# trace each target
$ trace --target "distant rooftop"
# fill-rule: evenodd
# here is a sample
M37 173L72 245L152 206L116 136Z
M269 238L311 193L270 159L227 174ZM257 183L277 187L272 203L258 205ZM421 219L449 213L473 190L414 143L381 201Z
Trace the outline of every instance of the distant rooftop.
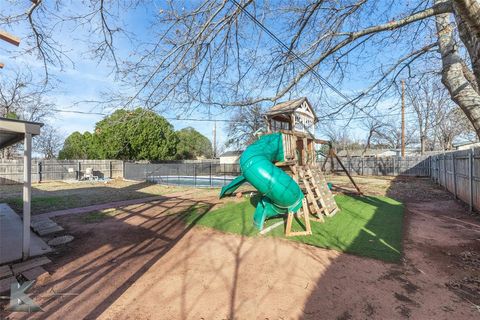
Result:
M244 152L241 150L238 150L234 151L229 151L225 152L218 157L225 157L238 156L242 154Z

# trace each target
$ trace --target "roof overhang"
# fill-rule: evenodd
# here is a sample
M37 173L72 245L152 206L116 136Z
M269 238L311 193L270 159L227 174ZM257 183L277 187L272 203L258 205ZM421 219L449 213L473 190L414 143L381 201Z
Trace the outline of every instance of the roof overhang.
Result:
M0 117L0 149L7 147L23 140L26 134L30 134L33 136L40 134L40 129L43 125L42 123L11 119Z

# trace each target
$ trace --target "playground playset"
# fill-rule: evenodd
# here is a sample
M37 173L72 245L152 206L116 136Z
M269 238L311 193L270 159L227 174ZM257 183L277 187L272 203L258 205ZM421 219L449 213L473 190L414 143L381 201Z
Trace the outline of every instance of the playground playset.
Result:
M254 215L254 224L259 230L263 230L265 220L278 215L287 214L285 233L288 236L311 234L310 219L324 222L324 216L332 216L337 213L339 209L328 186L320 166L316 161L316 153L315 144L326 144L330 146L329 152L325 159L337 157L329 141L317 139L313 135L315 124L318 120L308 100L304 97L275 105L265 115L267 133L263 135L243 152L240 158L240 166L243 174L221 189L220 198L232 194L244 183L248 182L262 194L262 198L258 203ZM294 215L304 219L305 230L293 232L291 229ZM359 194L360 191L349 175ZM274 226L284 224L280 222Z

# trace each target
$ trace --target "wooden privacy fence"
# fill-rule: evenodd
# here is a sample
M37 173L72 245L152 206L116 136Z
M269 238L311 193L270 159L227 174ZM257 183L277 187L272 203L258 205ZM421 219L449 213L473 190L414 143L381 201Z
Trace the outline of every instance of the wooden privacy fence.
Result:
M94 175L100 178L123 178L123 161L117 160L32 160L32 181L37 182L59 180L66 180L81 179L84 175L87 168L91 168ZM23 183L23 160L10 160L0 159L0 185L5 184L14 184Z
M461 200L468 204L471 210L475 209L480 211L480 148L464 150L435 155L430 157L431 165L432 179L437 183L445 187L445 189L451 192L456 198Z
M428 177L430 176L430 165L429 156L408 156L403 159L398 157L339 157L340 161L344 164L346 170L352 175L392 176L401 175ZM333 166L333 172L341 168L336 158L331 161L329 159L326 164L326 168L329 172ZM322 163L322 159L318 162Z

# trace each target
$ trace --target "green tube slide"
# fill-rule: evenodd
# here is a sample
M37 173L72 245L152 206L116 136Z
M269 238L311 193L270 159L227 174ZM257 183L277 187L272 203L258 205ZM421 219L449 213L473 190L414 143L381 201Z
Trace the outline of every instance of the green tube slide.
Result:
M282 133L274 133L263 136L244 151L240 158L240 166L242 175L233 180L229 185L223 187L220 194L220 198L231 194L245 182L249 182L253 186L263 195L257 206L254 215L254 223L257 228L261 230L266 219L270 217L289 212L296 212L300 209L304 195L297 183L287 174L281 169L275 166L274 163L280 161L284 161L284 153L282 141Z

